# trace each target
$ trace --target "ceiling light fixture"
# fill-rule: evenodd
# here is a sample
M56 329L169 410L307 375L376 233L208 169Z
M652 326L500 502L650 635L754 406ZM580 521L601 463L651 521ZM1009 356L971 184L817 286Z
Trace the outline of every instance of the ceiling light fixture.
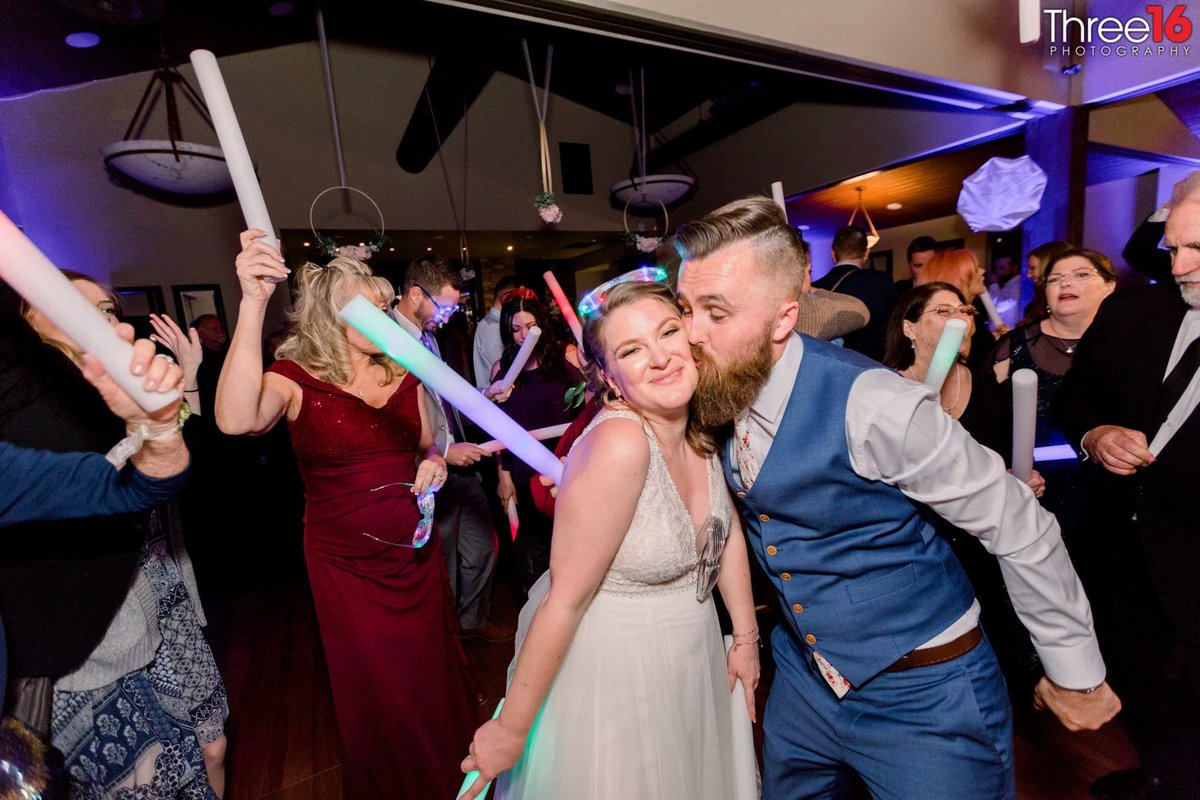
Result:
M94 47L100 43L100 38L97 34L90 32L74 32L65 37L65 43L69 46L74 48L83 49Z
M902 204L897 202L893 202L886 205L886 209L895 211L896 210L900 210L903 206Z
M212 127L211 119L203 99L179 72L174 61L163 51L157 58L158 65L149 82L122 140L108 144L100 150L106 166L152 188L171 193L187 195L206 195L229 190L233 184L222 150L218 147L181 141L182 137L175 91L176 83L181 86L183 95L201 115L202 119ZM166 97L168 140L131 138L144 130L159 96ZM162 83L161 92L155 93L156 85Z
M853 225L858 213L861 211L868 228L866 239L868 248L872 248L879 242L880 238L876 229L864 205L862 197L863 193L863 187L857 187L858 197L858 202L852 213L847 225Z

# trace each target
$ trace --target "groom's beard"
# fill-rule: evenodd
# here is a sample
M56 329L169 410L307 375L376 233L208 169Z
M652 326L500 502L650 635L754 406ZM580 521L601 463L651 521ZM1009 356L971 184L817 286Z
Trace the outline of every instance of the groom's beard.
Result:
M749 351L723 368L719 367L708 354L698 348L693 348L693 354L697 362L699 377L692 403L693 420L701 429L712 431L730 423L753 402L770 376L773 352L770 328L765 328L760 339L752 344Z

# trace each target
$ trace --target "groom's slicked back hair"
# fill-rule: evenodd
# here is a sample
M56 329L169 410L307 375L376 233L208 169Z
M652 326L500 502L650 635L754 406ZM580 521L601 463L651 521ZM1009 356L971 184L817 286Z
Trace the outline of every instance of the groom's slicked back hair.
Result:
M801 292L806 261L802 240L798 232L790 226L782 209L768 196L751 196L729 203L696 220L680 226L675 235L676 250L684 261L708 256L724 247L740 242L749 242L754 249L757 265L764 278L785 292L788 300L798 298Z

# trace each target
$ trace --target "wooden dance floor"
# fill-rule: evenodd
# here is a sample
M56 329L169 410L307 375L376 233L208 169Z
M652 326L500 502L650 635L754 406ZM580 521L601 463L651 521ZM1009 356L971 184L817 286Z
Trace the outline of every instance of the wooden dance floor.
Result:
M342 796L341 756L323 655L307 585L299 580L266 589L223 597L208 602L209 636L228 689L230 703L227 800L336 800ZM1135 765L1134 753L1119 725L1113 724L1096 733L1069 734L1047 715L1023 711L1018 713L1016 745L1018 793L1021 800L1088 800L1087 784L1108 772ZM512 645L469 640L465 644L477 690L482 697L481 718L489 715L503 692L505 671L512 655ZM515 623L519 599L513 582L497 578L494 616ZM764 675L759 701L764 701L770 676Z

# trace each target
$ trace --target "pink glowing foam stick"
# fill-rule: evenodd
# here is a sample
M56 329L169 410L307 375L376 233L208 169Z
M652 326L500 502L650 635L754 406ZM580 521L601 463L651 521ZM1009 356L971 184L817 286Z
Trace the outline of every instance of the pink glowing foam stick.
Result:
M582 325L576 312L556 278L552 271L546 271L543 276L551 293L574 337L582 355L583 345Z

